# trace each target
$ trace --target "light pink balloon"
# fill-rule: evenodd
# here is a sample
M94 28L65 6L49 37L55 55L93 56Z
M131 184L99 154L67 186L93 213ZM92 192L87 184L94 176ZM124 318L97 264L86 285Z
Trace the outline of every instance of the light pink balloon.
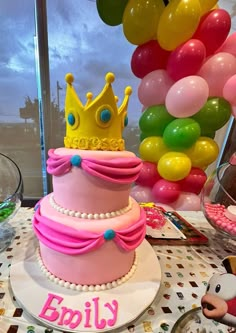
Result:
M188 76L176 82L169 90L167 94L165 102L168 112L173 116L178 118L182 118L189 117L197 113L203 106L206 102L208 98L209 94L209 90L207 82L203 78L199 76L193 75L195 76Z
M228 79L223 88L223 97L230 103L234 105L236 105L236 74L234 75Z
M190 211L199 211L200 209L200 197L197 195L193 193L186 192L182 192L176 201L171 204L172 206L175 210Z
M221 47L220 47L216 53L223 52L229 53L235 56L236 56L236 31L229 36L228 37Z
M227 80L236 73L236 58L231 54L223 52L214 55L208 58L199 71L198 75L205 79L208 84L209 88L209 96L223 97L223 88Z
M130 196L138 202L154 202L154 199L152 195L151 188L142 186L140 185L135 185L131 190Z
M155 105L164 104L165 98L168 91L173 84L174 82L168 75L166 70L165 70L159 69L161 70L156 70L146 75L142 80L138 88L138 97L141 103L146 106L150 106Z
M232 106L232 115L236 120L236 106Z

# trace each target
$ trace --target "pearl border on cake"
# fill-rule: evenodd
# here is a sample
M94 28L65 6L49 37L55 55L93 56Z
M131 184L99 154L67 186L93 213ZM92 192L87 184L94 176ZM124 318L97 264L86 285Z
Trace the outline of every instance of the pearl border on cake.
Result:
M52 194L51 194L49 198L50 205L56 210L61 213L72 217L87 219L96 219L94 220L102 219L106 219L116 217L124 214L131 210L132 206L132 203L130 199L129 202L128 206L119 210L112 212L102 213L98 214L100 213L91 214L93 213L84 213L77 211L72 210L64 208L56 203Z
M61 279L60 279L48 271L43 262L41 258L40 251L39 247L36 253L36 258L38 262L40 268L43 274L51 281L57 284L62 287L73 290L82 292L97 291L102 291L111 289L116 287L126 282L132 277L135 272L137 268L138 261L136 251L135 254L135 258L132 266L128 273L126 274L122 277L118 279L111 282L106 283L98 285L82 285L68 282Z

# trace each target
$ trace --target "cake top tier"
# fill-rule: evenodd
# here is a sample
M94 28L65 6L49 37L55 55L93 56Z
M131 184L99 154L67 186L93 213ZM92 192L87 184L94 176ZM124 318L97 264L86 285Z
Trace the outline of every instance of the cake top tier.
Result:
M106 84L100 94L93 99L93 94L90 92L87 93L87 101L84 106L76 93L76 92L72 84L74 80L73 74L69 73L65 78L67 85L65 104L66 134L64 141L65 148L70 148L86 150L95 150L120 151L125 149L124 141L122 137L123 129L128 123L127 110L129 98L132 92L131 86L126 87L124 99L120 107L117 106L118 98L114 95L112 87L115 77L113 73L107 73L105 77Z

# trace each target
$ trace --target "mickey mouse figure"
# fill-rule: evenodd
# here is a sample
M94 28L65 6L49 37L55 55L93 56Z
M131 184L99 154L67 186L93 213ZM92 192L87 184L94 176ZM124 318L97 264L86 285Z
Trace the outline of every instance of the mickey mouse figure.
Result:
M206 293L201 299L202 309L204 316L208 318L232 327L236 327L236 256L230 256L225 258L222 262L225 268L227 273L219 274L214 274L209 281L207 286Z

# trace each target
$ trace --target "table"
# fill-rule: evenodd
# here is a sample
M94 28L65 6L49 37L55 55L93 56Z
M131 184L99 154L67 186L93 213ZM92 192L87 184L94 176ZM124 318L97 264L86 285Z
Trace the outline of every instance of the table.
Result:
M210 240L208 245L194 246L183 246L161 245L153 247L161 266L162 274L161 286L156 299L152 306L146 310L144 314L131 325L124 329L116 332L130 332L141 333L145 332L158 333L171 332L173 326L177 319L181 317L185 312L200 305L201 296L205 293L206 284L213 273L225 271L221 263L222 259L229 255L236 255L236 242L231 240L224 239L209 225L201 212L179 212L183 217L207 236ZM26 244L34 238L31 221L33 210L32 208L21 208L12 220L11 225L16 229L16 235L10 247L0 254L0 333L41 333L60 332L56 330L51 330L35 323L16 302L10 288L9 281L9 272L12 259L21 251L21 247ZM212 332L223 333L236 331L225 326L218 329L216 325Z

